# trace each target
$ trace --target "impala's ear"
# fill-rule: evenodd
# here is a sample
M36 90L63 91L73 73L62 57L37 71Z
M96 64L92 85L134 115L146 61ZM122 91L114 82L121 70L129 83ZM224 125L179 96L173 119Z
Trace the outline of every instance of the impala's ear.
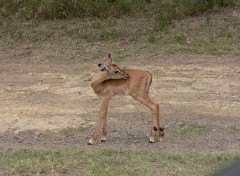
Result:
M112 59L111 54L108 54L108 63L107 61L108 65L112 64Z
M98 68L99 67L101 71L109 71L109 69L107 65L105 64L98 64Z

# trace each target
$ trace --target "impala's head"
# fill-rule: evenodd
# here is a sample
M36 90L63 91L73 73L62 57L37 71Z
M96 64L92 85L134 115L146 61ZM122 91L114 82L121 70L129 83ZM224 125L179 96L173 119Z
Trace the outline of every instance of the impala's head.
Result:
M129 74L126 73L115 64L112 63L112 58L110 54L108 54L108 60L107 64L98 64L99 67L101 71L106 72L111 78L112 79L127 79L129 78Z

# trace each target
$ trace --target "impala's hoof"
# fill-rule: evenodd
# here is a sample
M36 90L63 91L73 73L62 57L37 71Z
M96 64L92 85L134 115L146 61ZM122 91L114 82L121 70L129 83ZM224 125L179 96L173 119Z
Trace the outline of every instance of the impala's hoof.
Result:
M155 142L154 137L150 137L149 143L154 143Z
M162 142L163 141L163 137L159 137L159 142Z
M101 142L106 142L107 140L105 136L104 136L101 138Z
M93 139L90 139L88 143L88 145L93 145L94 143Z

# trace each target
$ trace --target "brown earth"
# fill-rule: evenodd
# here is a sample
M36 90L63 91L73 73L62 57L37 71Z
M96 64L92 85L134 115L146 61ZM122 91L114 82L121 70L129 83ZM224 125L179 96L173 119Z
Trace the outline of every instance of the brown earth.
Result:
M197 151L231 151L240 152L240 62L239 58L229 56L227 57L203 55L192 55L188 54L172 55L158 53L135 57L131 55L116 63L120 66L133 67L149 70L153 75L153 83L149 94L160 105L162 121L165 128L165 138L163 142L158 142L151 144L147 143L151 124L151 115L149 109L127 96L116 96L110 103L108 118L108 141L102 144L99 139L93 147L106 146L112 146L132 148L157 148L166 150ZM97 62L104 62L105 58L94 60L85 55L78 58L68 58L66 53L63 57L46 57L45 53L50 53L47 47L40 52L37 48L29 54L17 49L0 52L0 148L39 147L66 146L86 146L93 132L100 102L99 98L95 95L89 84L89 77L98 71ZM186 134L180 133L179 129L185 125L190 127L194 124L201 126L205 130L195 131ZM82 130L73 130L67 133L56 133L60 130L78 127ZM111 55L114 57L114 50Z

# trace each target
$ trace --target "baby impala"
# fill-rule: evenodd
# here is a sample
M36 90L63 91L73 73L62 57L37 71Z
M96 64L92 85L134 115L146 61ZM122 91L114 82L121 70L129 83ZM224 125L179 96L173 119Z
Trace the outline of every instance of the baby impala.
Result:
M157 131L159 135L159 140L161 141L164 135L164 129L161 125L160 122L159 109L159 105L152 100L149 96L149 89L151 85L152 79L152 75L147 71L135 69L120 69L117 65L112 63L112 58L110 54L108 54L108 60L107 64L97 64L101 72L97 73L91 80L91 86L96 94L100 97L102 101L98 116L98 119L96 124L96 128L91 138L88 143L90 145L94 144L98 136L101 125L103 122L103 135L101 139L102 142L106 141L107 129L107 117L108 103L111 98L115 95L124 93L130 95L132 98L149 107L152 113L152 123L149 142L154 144Z

